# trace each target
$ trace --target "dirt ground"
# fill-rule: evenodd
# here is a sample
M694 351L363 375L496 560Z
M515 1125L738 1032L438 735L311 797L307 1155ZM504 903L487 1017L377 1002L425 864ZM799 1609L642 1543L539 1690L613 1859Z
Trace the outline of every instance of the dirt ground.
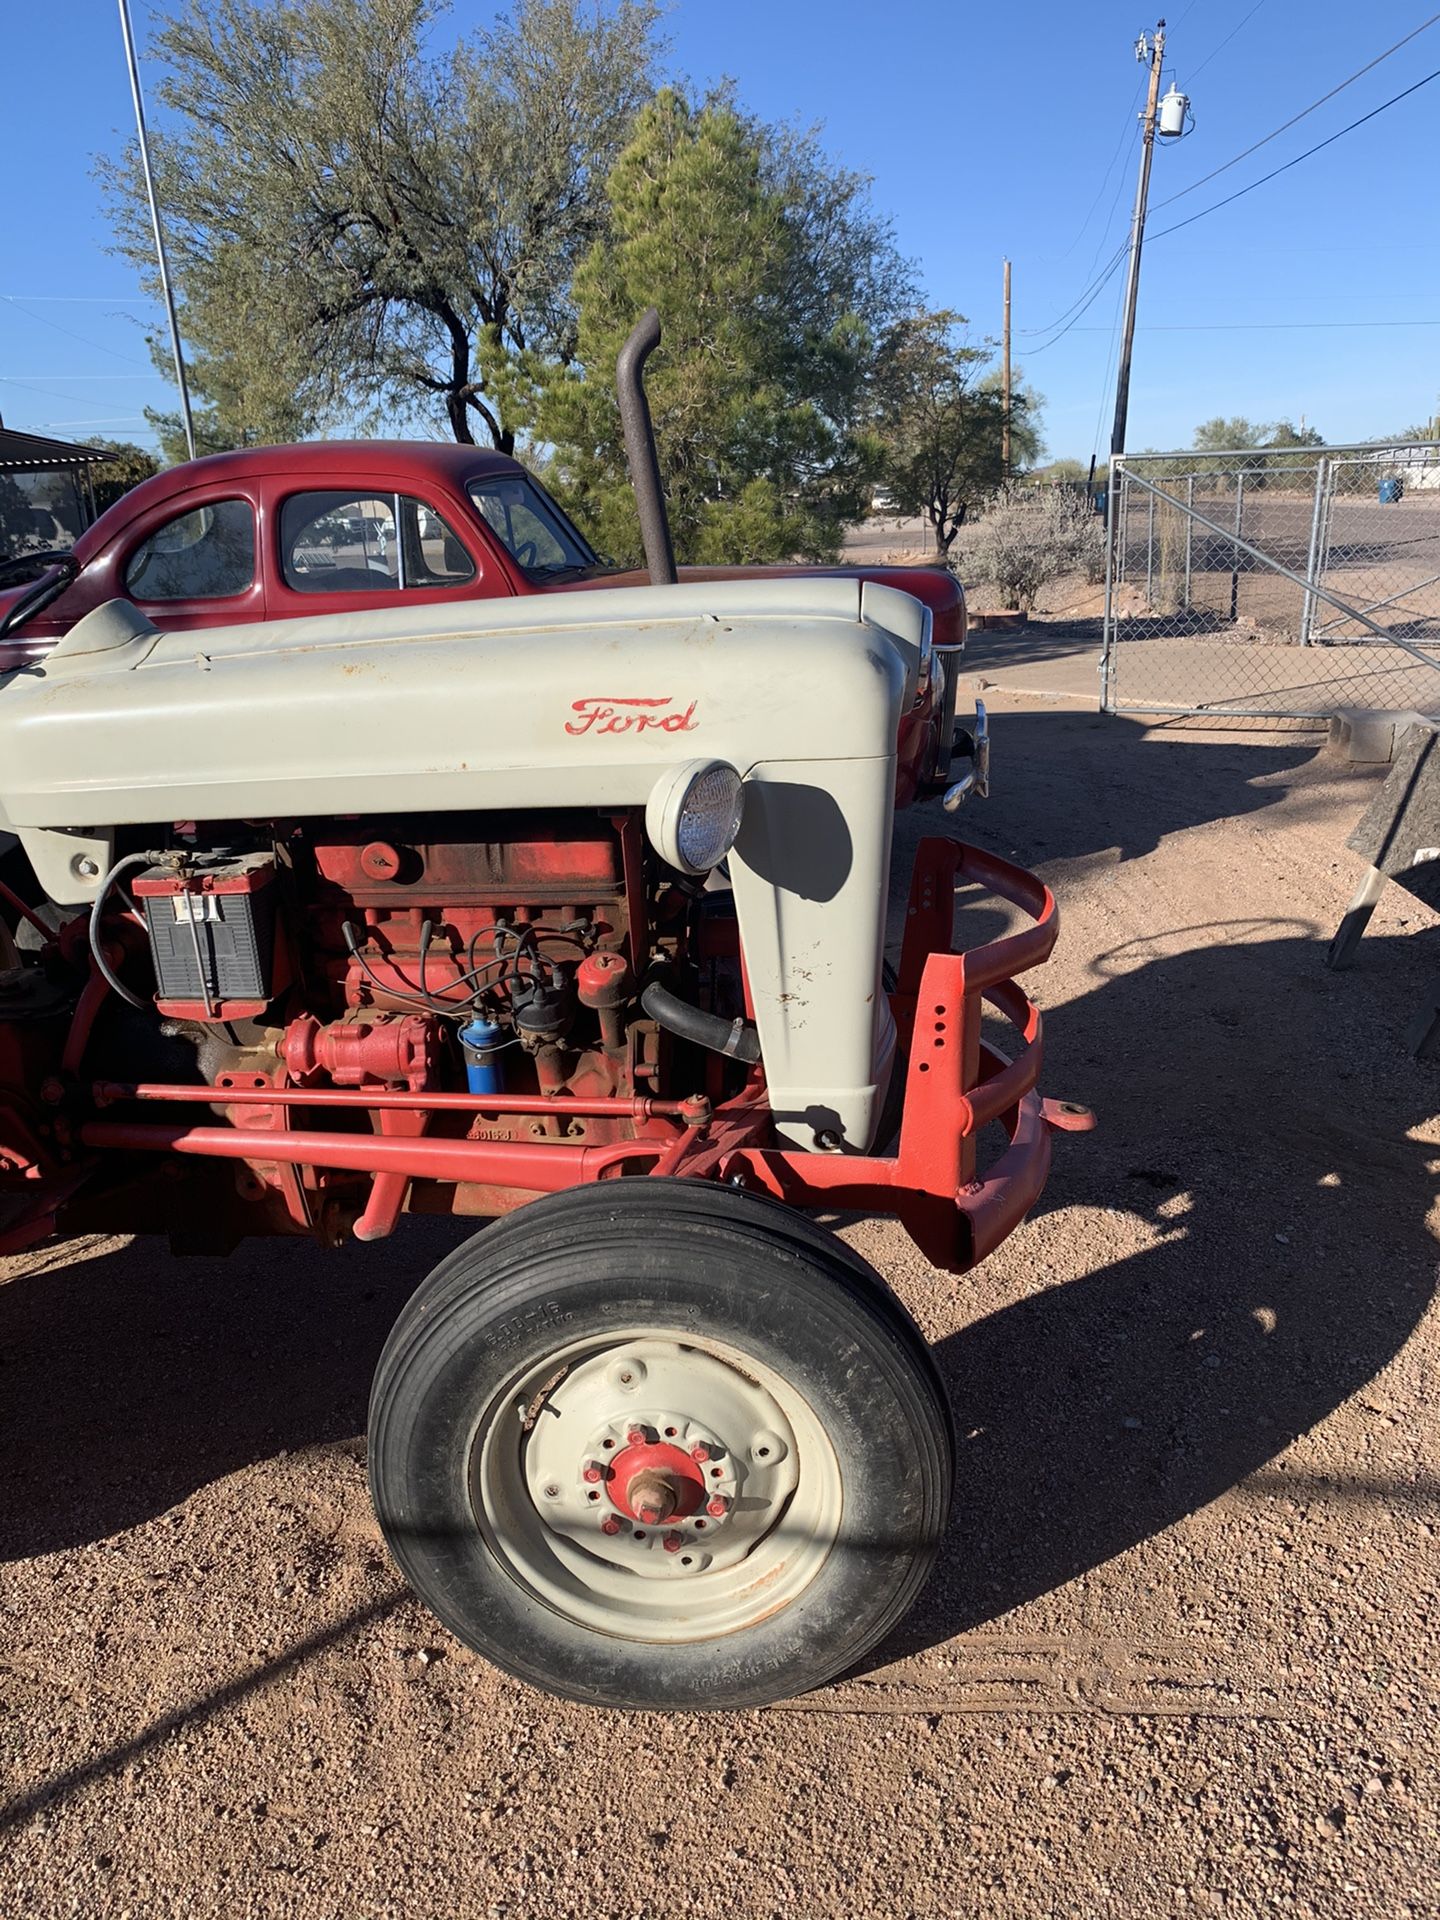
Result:
M90 1241L6 1262L0 1290L0 1445L8 1491L0 1526L0 1911L13 1916L589 1917L750 1916L1415 1916L1440 1915L1436 1665L1440 1438L1434 1281L1440 1068L1408 1059L1399 1036L1440 954L1433 916L1391 888L1350 974L1327 974L1320 956L1358 876L1343 844L1372 783L1321 758L1311 735L1159 729L995 695L995 797L963 822L984 844L1038 865L1062 902L1062 944L1038 984L1048 1023L1047 1090L1094 1104L1101 1130L1061 1142L1042 1207L981 1271L958 1284L935 1274L883 1223L844 1225L908 1300L934 1344L956 1407L962 1470L940 1573L900 1636L843 1685L775 1709L729 1717L600 1715L532 1694L456 1646L397 1584L366 1506L361 1435L369 1375L391 1317L453 1234L418 1222L388 1244L328 1256L300 1245L255 1245L228 1261L173 1261L157 1242ZM945 818L924 808L902 822L903 845ZM982 904L964 910L977 937L996 925Z

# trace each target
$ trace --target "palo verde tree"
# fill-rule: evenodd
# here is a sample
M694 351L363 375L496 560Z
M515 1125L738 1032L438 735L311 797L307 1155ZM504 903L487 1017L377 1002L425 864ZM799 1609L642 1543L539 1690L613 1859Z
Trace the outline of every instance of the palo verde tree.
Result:
M282 437L384 408L415 418L443 418L456 438L514 450L519 385L536 366L573 350L570 279L603 224L603 184L640 105L651 95L658 5L652 0L519 0L513 15L442 53L432 52L439 0L188 0L156 36L165 126L154 153L207 445ZM121 250L150 280L152 244L134 147L120 160L100 163Z
M616 356L637 315L653 303L661 314L663 337L646 375L678 558L713 563L833 557L844 525L859 514L877 452L861 420L876 338L910 285L885 223L870 211L864 178L831 166L812 135L767 127L743 115L726 92L695 105L668 88L644 109L607 182L608 221L574 278L577 363L548 379L539 397L536 434L553 449L551 478L606 551L628 559L639 555L638 527L622 451L612 380Z
M945 559L971 507L994 491L1005 479L1003 459L1004 399L997 376L985 372L993 356L989 347L970 344L964 335L965 318L949 309L907 315L891 329L881 351L874 390L876 424L883 443L883 479L900 512L922 516L930 523L936 559ZM1032 411L1032 399L1016 383L1011 400L1012 465L1029 464L1039 453L1038 427Z
M105 462L92 467L90 477L97 511L103 512L133 487L159 471L160 463L153 453L133 442L97 439L87 443L106 452L109 457Z
M1298 427L1286 418L1270 423L1257 423L1243 416L1212 418L1196 427L1193 443L1196 450L1211 457L1197 464L1201 475L1215 475L1217 486L1229 491L1235 474L1243 473L1247 487L1261 488L1276 475L1295 470L1314 473L1315 456L1303 451L1292 454L1277 450L1322 448L1326 442L1313 427ZM1187 471L1185 463L1173 463L1177 472Z

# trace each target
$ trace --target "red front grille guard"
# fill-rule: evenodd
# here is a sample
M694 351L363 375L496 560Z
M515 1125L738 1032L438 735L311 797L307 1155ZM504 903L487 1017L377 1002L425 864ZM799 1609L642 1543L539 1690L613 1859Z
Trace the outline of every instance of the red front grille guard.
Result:
M1049 1173L1051 1130L1084 1131L1094 1127L1094 1115L1075 1103L1044 1100L1034 1091L1043 1061L1042 1015L1013 977L1048 960L1058 936L1058 914L1051 890L1028 871L964 842L927 837L916 850L898 987L890 1001L908 1058L898 1149L892 1156L827 1156L751 1147L736 1157L759 1186L796 1205L894 1214L933 1264L957 1273L981 1261L1019 1224L1038 1197ZM956 882L980 885L1031 915L1034 923L1021 931L962 953L953 950ZM980 1037L982 1001L1012 1022L1024 1043L1012 1059ZM977 1135L992 1120L1003 1124L1011 1144L993 1163L977 1174Z
M194 1126L92 1118L78 1128L79 1144L93 1151L158 1151L253 1161L260 1169L323 1168L371 1175L371 1196L355 1229L360 1238L379 1238L395 1226L412 1179L483 1186L500 1208L530 1195L630 1173L731 1179L801 1207L880 1212L897 1217L933 1264L959 1273L983 1258L1021 1221L1040 1193L1049 1168L1051 1130L1084 1130L1094 1123L1084 1107L1042 1100L1034 1090L1042 1061L1042 1016L1013 978L1049 957L1058 929L1054 898L1036 876L977 847L930 837L916 851L899 982L891 1003L908 1060L898 1147L894 1154L811 1153L776 1147L762 1083L714 1112L704 1100L584 1099L298 1087L252 1080L246 1086L95 1083L88 1090L97 1108L121 1102L204 1103L228 1109L237 1124ZM636 1138L602 1146L474 1140L424 1131L451 1110L625 1116L636 1128ZM952 950L956 882L980 884L1033 916L1032 927L961 954ZM299 1131L293 1123L301 1109L318 1116L341 1106L375 1110L381 1132ZM980 1037L982 1001L1012 1022L1024 1043L1012 1060ZM977 1135L990 1120L1003 1124L1011 1144L991 1165L977 1172ZM33 1239L43 1203L26 1214L27 1239Z

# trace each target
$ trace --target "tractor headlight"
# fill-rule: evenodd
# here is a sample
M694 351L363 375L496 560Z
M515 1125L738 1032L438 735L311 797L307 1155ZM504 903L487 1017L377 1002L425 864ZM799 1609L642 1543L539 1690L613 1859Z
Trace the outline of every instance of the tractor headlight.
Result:
M670 771L656 785L646 806L646 831L653 846L670 865L690 874L703 874L721 862L734 844L743 817L744 791L741 775L732 767L719 761L690 761Z

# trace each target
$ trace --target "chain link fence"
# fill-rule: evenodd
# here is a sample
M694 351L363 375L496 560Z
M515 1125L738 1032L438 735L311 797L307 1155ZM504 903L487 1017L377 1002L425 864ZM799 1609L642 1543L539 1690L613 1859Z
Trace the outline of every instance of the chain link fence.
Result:
M1289 448L1235 452L1126 455L1112 463L1108 507L1110 532L1102 660L1102 704L1107 711L1325 718L1346 707L1440 713L1440 442L1379 447Z

